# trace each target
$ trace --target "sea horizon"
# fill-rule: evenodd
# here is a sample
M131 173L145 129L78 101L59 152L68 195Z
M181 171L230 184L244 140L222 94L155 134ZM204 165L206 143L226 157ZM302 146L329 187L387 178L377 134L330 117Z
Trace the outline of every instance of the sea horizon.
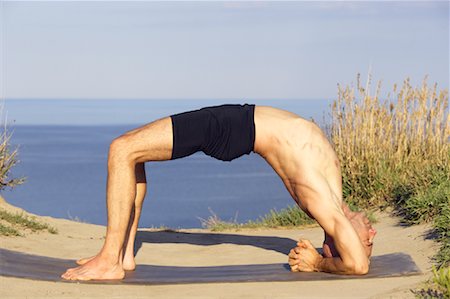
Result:
M78 126L101 125L137 125L149 122L176 113L197 109L204 107L225 104L242 104L246 103L258 105L271 106L291 111L306 119L313 118L320 123L324 115L320 113L326 110L333 101L329 99L305 99L287 99L281 100L259 99L232 99L228 100L218 99L200 99L196 100L176 99L148 99L114 99L110 100L102 99L25 99L5 99L0 104L3 108L3 118L7 117L7 123L12 126L21 125L74 125Z

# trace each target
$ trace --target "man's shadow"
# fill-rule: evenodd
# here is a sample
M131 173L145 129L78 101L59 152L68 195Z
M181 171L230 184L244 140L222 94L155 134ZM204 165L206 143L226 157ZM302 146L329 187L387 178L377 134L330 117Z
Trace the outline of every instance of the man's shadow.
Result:
M160 243L186 244L207 246L212 245L227 244L244 245L248 245L278 252L287 255L291 249L295 247L297 242L289 238L269 236L252 236L232 234L224 233L225 234L213 233L198 233L180 232L169 230L163 231L138 231L136 236L135 251L135 256L141 247L143 243L162 244Z

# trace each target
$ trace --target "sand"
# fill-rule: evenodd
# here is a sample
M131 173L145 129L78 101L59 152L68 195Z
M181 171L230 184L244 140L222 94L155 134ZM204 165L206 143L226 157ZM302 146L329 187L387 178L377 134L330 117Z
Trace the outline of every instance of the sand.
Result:
M414 294L409 290L419 288L430 276L432 263L430 259L437 250L437 244L425 237L431 226L425 225L418 225L410 227L400 225L399 219L387 213L376 215L379 221L375 226L378 231L374 248L374 255L401 252L409 254L425 274L416 276L391 278L331 281L284 282L221 283L147 286L135 285L92 285L73 283L37 281L15 278L0 277L0 298L328 298L414 298ZM174 232L164 232L156 230L140 229L136 260L138 264L145 264L175 266L209 266L278 263L286 263L289 241L304 238L310 239L316 247L320 247L323 240L323 231L318 227L300 229L266 229L217 232L201 229L178 230ZM40 220L58 229L58 234L43 232L35 233L27 232L24 237L0 237L0 248L53 257L76 259L96 254L102 246L106 227L101 226L48 217L36 216ZM0 198L0 208L32 215L7 203ZM279 237L281 241L279 248L269 248L264 241Z

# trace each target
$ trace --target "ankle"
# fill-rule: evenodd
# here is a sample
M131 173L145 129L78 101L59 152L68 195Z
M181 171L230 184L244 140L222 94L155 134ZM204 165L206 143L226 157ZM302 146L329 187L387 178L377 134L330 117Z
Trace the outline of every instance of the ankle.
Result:
M99 258L104 262L111 265L120 264L121 264L122 261L121 254L114 253L103 251L99 254Z

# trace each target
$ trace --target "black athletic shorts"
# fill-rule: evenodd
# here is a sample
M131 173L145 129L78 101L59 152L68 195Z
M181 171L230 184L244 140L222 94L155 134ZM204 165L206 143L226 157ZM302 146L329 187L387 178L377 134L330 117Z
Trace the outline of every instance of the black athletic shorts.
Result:
M171 117L173 128L173 144L172 159L188 156L198 151L202 151L208 155L223 161L230 161L243 155L248 154L253 151L255 138L254 111L254 105L226 105L202 108L203 109L172 115Z

